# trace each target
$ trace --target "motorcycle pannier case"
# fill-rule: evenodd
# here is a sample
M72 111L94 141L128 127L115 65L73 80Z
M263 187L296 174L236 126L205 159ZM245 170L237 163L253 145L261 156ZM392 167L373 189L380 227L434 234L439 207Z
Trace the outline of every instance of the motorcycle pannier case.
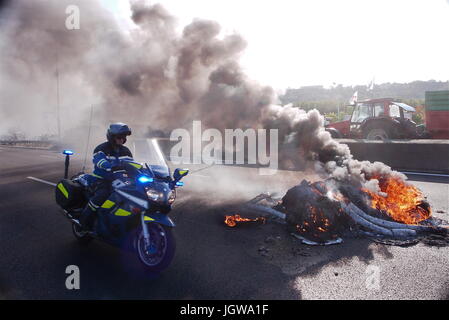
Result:
M83 187L79 183L66 179L62 179L56 186L55 190L55 194L56 202L64 209L68 209L79 208L83 206L84 204Z

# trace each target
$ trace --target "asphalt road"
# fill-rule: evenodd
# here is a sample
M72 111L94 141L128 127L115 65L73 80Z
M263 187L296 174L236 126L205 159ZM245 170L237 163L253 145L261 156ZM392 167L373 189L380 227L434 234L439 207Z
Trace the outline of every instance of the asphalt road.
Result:
M184 189L180 191L171 215L176 224L177 253L172 264L162 275L150 278L141 272L140 266L134 257L108 245L97 241L86 247L80 247L71 233L70 225L55 204L53 187L27 178L31 176L56 183L63 173L63 156L51 151L4 147L0 145L0 299L449 299L449 247L433 247L420 244L409 247L395 247L374 243L366 239L345 239L344 244L326 247L311 247L301 244L288 233L284 226L272 223L231 229L223 226L223 214L238 213L238 205L263 191L277 191L281 194L305 177L303 173L282 171L273 176L259 176L254 168L212 166L186 177ZM411 177L412 181L427 195L437 217L449 220L449 181L445 179ZM81 273L81 288L77 290L66 290L66 267L70 265L78 265ZM75 156L72 162L72 173L81 169L82 161ZM379 282L369 282L373 273L378 274Z

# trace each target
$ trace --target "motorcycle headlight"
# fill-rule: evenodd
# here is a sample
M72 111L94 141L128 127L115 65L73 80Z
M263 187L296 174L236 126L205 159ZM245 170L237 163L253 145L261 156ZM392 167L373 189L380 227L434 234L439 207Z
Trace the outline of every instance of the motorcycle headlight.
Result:
M168 196L168 200L167 200L169 204L169 205L173 204L174 200L175 202L176 196L176 190L172 190L169 194Z
M153 201L157 202L162 198L161 193L156 190L151 188L147 188L149 189L146 189L146 193L149 199Z

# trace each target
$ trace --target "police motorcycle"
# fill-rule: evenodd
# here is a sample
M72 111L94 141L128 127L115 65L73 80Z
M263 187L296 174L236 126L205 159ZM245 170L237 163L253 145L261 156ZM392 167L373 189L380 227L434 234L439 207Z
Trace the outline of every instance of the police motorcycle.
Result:
M180 180L188 174L188 169L175 169L172 177L168 166L159 149L149 153L153 156L148 163L141 164L133 161L122 161L122 166L113 170L112 192L110 196L96 212L96 218L91 231L84 231L79 222L79 218L88 201L90 192L88 173L80 173L67 180L69 158L74 152L65 149L66 160L65 165L65 178L56 185L55 192L56 202L63 210L64 214L72 224L72 230L75 237L81 244L86 245L94 239L98 239L117 247L134 252L146 270L152 273L159 273L168 267L174 256L176 243L172 231L175 225L168 215L176 198L176 189L184 185Z

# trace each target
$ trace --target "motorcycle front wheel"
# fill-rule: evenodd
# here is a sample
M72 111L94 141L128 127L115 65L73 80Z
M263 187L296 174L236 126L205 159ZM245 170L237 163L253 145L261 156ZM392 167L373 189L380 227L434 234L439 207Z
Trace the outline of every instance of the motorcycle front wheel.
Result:
M171 228L155 223L150 223L147 225L150 238L150 244L148 247L145 243L143 232L141 228L136 232L135 241L134 239L136 253L140 261L148 272L158 273L166 269L170 264L174 256L176 245L174 236Z

